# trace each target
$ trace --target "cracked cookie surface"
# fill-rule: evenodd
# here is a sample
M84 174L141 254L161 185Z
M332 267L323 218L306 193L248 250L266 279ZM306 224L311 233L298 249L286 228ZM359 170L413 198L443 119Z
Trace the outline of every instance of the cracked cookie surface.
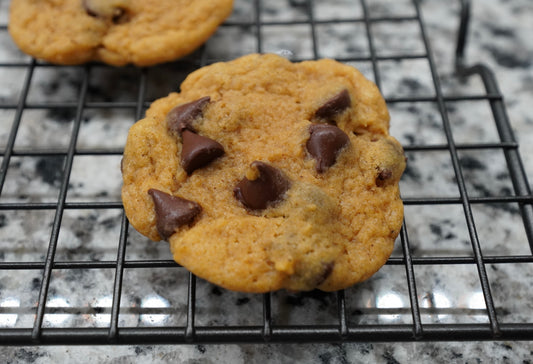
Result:
M233 0L36 0L12 0L10 7L9 32L20 49L29 55L58 64L79 64L91 61L99 61L118 66L132 63L141 67L174 60L192 52L207 40L231 13Z
M175 260L198 276L229 289L250 292L266 292L284 288L293 291L317 289L329 291L345 288L368 278L384 264L391 253L403 220L403 206L399 194L398 183L405 167L405 159L401 145L388 134L389 116L385 103L376 86L355 69L332 60L324 60L293 63L279 56L254 54L225 63L216 63L193 72L182 84L180 90L154 102L146 113L146 117L131 127L125 148L122 167L124 184L122 194L125 210L132 226L152 240L168 239ZM168 201L178 200L181 207L162 209L154 197L154 189ZM187 170L188 160L200 157L202 162L195 169Z

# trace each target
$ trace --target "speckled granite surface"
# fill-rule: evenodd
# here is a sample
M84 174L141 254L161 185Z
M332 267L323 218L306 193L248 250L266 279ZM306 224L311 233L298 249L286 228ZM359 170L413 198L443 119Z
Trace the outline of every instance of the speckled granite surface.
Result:
M9 363L87 362L154 363L178 362L205 363L301 362L306 363L400 363L423 362L452 363L531 363L533 342L489 342L214 345L0 347L0 362ZM261 26L261 44L257 43L256 28L231 25L221 28L207 44L205 56L209 59L229 59L255 51L276 52L294 60L318 57L355 58L371 56L364 22L320 23L333 18L360 18L366 9L371 16L415 16L415 9L410 0L314 0L316 48L303 1L262 0L261 21L284 23ZM529 106L533 98L533 53L532 30L533 6L530 0L473 0L473 17L467 51L468 63L485 62L496 74L529 180L533 179L533 120ZM134 103L137 99L141 71L131 68L117 69L95 66L91 68L86 102L97 106L85 108L76 145L79 151L94 148L118 153L99 155L75 155L66 202L115 202L120 200L120 154L128 129L135 119L135 108L99 108L98 103L115 102ZM83 72L83 67L36 67L27 98L28 109L24 110L14 149L21 152L39 149L67 150L69 144ZM422 323L488 323L488 319L476 267L471 264L414 266ZM119 327L184 326L186 321L187 273L174 267L151 269L125 269ZM53 269L43 327L108 327L115 269ZM413 257L469 257L473 255L461 204L427 205L406 205L406 225ZM121 219L121 209L67 209L62 220L55 261L115 260ZM405 269L402 265L387 265L370 280L346 291L348 324L412 324ZM0 262L41 262L45 258L55 211L47 209L13 210L0 210ZM63 175L64 158L57 155L34 156L12 156L0 202L56 203ZM459 7L455 2L425 0L421 8L445 95L479 95L484 92L480 81L474 78L462 83L453 76L453 55ZM531 254L516 203L472 204L473 213L484 256ZM533 314L532 264L485 264L500 323L530 322ZM262 301L261 296L227 292L199 280L197 287L196 325L261 325ZM409 165L401 185L403 198L459 196L448 151L447 150L408 151ZM377 81L370 61L349 62L378 83L388 99L435 96L435 91L426 58L415 58L398 61L380 60ZM41 280L41 271L0 270L0 328L32 328ZM513 188L501 149L462 150L458 151L469 197L513 196ZM405 146L438 145L446 142L439 111L435 102L390 102L391 131ZM273 324L335 324L337 319L336 295L313 293L295 295L277 291L272 296ZM445 104L456 143L493 143L499 141L490 108L485 100L449 101ZM377 56L425 53L417 20L401 22L376 22L370 27ZM188 71L169 64L147 70L146 100L151 101L175 89ZM26 67L0 67L0 105L17 105L26 73ZM171 259L166 244L152 244L130 229L125 259ZM4 29L0 33L0 63L30 62L28 57L18 52ZM229 23L252 22L255 15L252 0L235 0L236 7ZM4 150L15 114L15 107L0 109L0 148ZM0 24L7 24L8 0L0 2ZM43 109L39 106L70 102L72 107ZM392 257L403 256L399 242Z

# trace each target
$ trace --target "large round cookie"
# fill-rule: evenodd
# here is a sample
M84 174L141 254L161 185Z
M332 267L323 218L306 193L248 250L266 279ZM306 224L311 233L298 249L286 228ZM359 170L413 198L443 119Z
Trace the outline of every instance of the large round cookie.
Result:
M181 84L181 91L155 101L148 110L145 118L132 126L126 143L122 167L124 182L122 196L126 213L131 223L138 231L154 240L168 239L175 260L197 275L228 289L252 292L264 292L285 288L293 291L319 289L329 291L341 289L368 278L384 264L390 255L403 219L403 206L399 196L398 182L405 167L405 159L402 148L396 140L388 135L389 116L385 103L376 86L355 69L332 60L323 60L294 63L275 55L249 55L227 63L217 63L195 71Z
M17 45L26 53L38 58L59 64L78 64L90 61L101 61L114 65L134 64L144 66L174 60L191 52L204 43L231 12L233 0L12 0L10 7L9 32Z

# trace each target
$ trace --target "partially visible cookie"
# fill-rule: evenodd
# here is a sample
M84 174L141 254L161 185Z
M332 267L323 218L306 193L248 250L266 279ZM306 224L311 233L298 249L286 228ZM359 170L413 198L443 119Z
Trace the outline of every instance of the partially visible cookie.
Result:
M100 61L113 65L123 65L131 63L141 66L145 66L174 60L192 52L207 40L231 13L233 0L12 0L10 7L9 32L20 49L29 55L58 64L78 64L90 61Z
M284 288L294 291L318 289L329 291L345 288L368 278L388 260L402 223L403 207L399 194L398 183L405 167L405 159L401 145L388 134L389 116L385 103L376 86L355 69L332 60L324 60L293 63L279 56L254 54L226 63L217 63L195 71L181 84L181 93L173 93L153 103L143 119L130 128L123 158L123 181L122 198L129 221L138 231L153 240L168 239L175 260L197 275L228 289L251 292L265 292Z

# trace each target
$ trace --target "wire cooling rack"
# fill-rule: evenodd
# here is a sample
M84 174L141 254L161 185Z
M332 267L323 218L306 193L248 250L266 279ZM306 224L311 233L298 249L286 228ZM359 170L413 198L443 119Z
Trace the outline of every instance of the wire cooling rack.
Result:
M483 65L465 66L464 53L470 9L468 1L462 1L456 56L456 75L440 77L418 1L390 1L236 0L234 14L198 52L179 61L151 68L114 68L99 64L64 68L31 59L17 52L7 33L7 10L4 3L0 40L9 54L0 63L2 88L9 91L0 94L1 149L0 198L0 345L300 342L533 339L533 325L527 277L532 273L533 222L532 197L500 92L491 71ZM337 293L312 292L293 294L285 292L257 295L229 292L196 278L172 261L165 244L150 243L130 228L120 201L120 158L128 126L141 117L151 101L175 90L187 74L202 66L253 52L277 52L295 61L329 57L357 66L382 89L392 114L392 133L403 142L409 161L401 186L405 207L405 221L394 252L387 264L367 282ZM482 127L469 121L482 119Z

